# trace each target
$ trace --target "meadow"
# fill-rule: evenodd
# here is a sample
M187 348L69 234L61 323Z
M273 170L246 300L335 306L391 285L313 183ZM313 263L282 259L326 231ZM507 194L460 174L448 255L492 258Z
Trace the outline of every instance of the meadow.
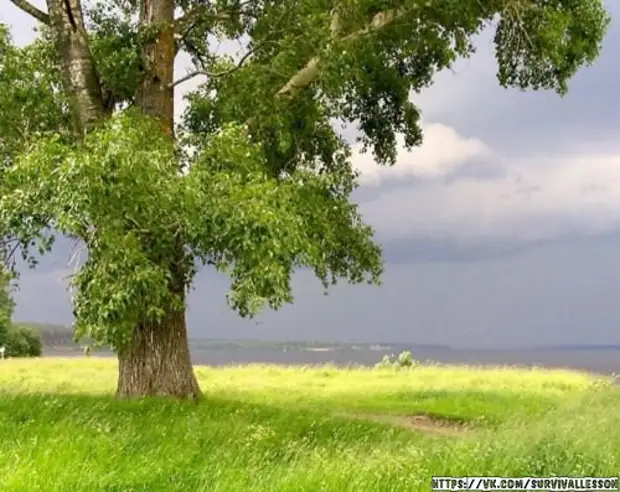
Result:
M117 368L114 359L74 357L0 360L0 489L10 491L339 491L430 491L430 476L488 475L493 476L614 476L620 468L620 392L609 378L571 371L515 368L424 365L406 369L377 368L295 367L260 365L195 368L205 397L199 404L161 399L118 401L113 397Z

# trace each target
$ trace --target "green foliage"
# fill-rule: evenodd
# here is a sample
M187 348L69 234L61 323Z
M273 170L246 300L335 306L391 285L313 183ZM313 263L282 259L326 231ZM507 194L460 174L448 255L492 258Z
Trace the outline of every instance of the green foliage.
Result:
M40 334L25 326L13 325L8 328L5 340L0 344L6 348L5 357L39 357L42 353L42 342Z
M179 174L172 146L160 133L154 123L131 111L117 115L76 145L56 137L42 140L5 172L5 193L0 202L7 226L27 228L28 218L35 214L46 216L57 232L83 238L89 257L73 281L77 292L74 299L78 337L87 336L118 348L126 342L135 325L146 318L158 322L168 307L182 303L181 293L170 288L171 272L183 268L186 285L192 282L194 258L213 263L232 276L231 306L244 316L252 316L266 304L275 309L292 300L290 280L295 267L311 267L324 284L335 283L338 277L348 277L352 282L377 281L381 271L379 249L371 240L372 230L363 224L355 206L347 201L348 183L339 176L298 171L286 179L277 179L265 172L259 145L250 142L240 127L230 126L206 142L188 175ZM186 247L184 257L178 256L178 236Z
M361 0L332 3L321 0L270 0L258 2L179 0L174 3L182 17L175 24L178 49L187 51L198 73L211 74L205 83L188 95L188 106L174 142L162 135L159 126L136 113L138 87L149 69L140 52L165 26L142 27L136 1L91 2L87 7L90 46L105 95L106 116L84 139L71 133L67 100L74 96L61 83L57 57L46 30L34 44L22 48L12 47L6 27L0 27L0 159L5 169L0 178L0 234L18 244L23 257L34 265L33 251L48 252L56 232L76 239L88 256L74 279L77 338L88 336L103 344L122 348L139 322L159 322L172 309L180 309L200 262L214 266L231 276L230 306L243 316L252 316L266 306L276 309L292 301L291 278L297 268L311 268L325 287L340 279L378 284L382 269L380 250L350 197L358 182L350 161L350 145L338 136L333 124L337 120L358 125L364 146L373 152L378 164L393 164L396 153L396 134L403 134L408 147L422 143L419 111L408 96L431 85L435 74L474 52L473 37L493 21L499 20L495 38L499 84L526 89L552 89L563 95L572 74L596 58L609 21L601 0L451 0L420 2L401 0ZM211 48L212 38L246 40L248 52L242 63ZM2 254L9 256L9 241L4 242Z
M141 28L134 10L128 3L122 0L113 0L105 2L96 2L87 6L88 23L90 30L90 47L97 66L104 95L104 104L108 110L113 110L119 105L125 106L134 102L135 95L144 76L144 70L146 62L141 55L140 49L153 34Z
M351 177L297 170L287 177L277 178L265 171L265 160L261 145L252 143L240 126L229 125L205 143L186 179L188 190L185 202L190 208L186 216L193 219L187 223L188 242L193 245L194 253L204 261L212 261L222 270L230 272L232 279L231 305L243 315L253 315L266 301L273 309L292 301L290 281L295 267L311 267L325 287L343 277L353 282L378 282L381 271L380 250L372 241L372 229L363 224L356 207L348 201ZM228 171L220 172L218 166L224 166ZM207 220L202 219L209 210Z
M396 357L393 355L385 355L380 362L376 364L375 368L392 368L396 369L407 368L411 368L417 366L418 362L414 360L411 351L403 351Z
M69 129L69 124L67 103L60 87L60 76L53 47L47 30L43 30L40 37L31 44L21 48L12 45L9 30L0 23L0 169L8 165L17 154L25 149L28 143L35 141L43 134L50 132L63 133Z
M68 142L58 137L43 139L9 169L5 177L6 194L2 198L2 209L9 224L6 229L18 223L23 232L28 223L27 218L37 214L45 217L57 233L81 238L88 251L88 258L73 281L77 289L74 308L78 322L76 337L90 335L103 343L119 346L141 318L145 304L151 309L145 315L155 318L173 299L168 284L174 234L182 226L183 208L178 206L182 181L178 174L170 143L164 140L155 124L136 115L116 117L78 143ZM27 251L31 244L23 243L23 248ZM32 231L25 231L27 236L33 237Z
M14 302L12 298L10 276L3 272L0 276L0 346L2 346L8 335L8 332L11 326L11 322L14 309Z
M505 87L513 86L523 89L552 89L563 95L568 91L568 82L582 66L591 64L598 56L600 49L600 41L604 36L610 21L601 2L595 1L554 0L549 2L516 2L508 8L498 25L495 38L497 60L499 65L498 78L501 85Z
M551 89L563 94L571 77L583 66L592 63L598 54L609 20L601 0L496 0L492 1L460 0L421 2L366 0L340 3L337 21L323 0L309 0L300 2L267 2L258 15L251 7L237 11L238 20L258 17L248 30L254 57L226 77L212 77L189 97L190 106L185 116L185 127L193 132L215 133L226 121L251 122L253 134L263 145L271 165L278 170L311 161L330 169L335 137L330 121L335 118L358 125L362 142L372 149L378 164L393 164L396 153L395 133L403 133L408 147L419 145L422 140L418 109L408 99L412 92L420 92L431 85L437 72L450 67L458 58L467 57L474 52L473 37L499 18L495 41L498 64L498 79L501 85L528 89ZM310 79L308 73L297 81L303 85L288 98L273 98L275 94L313 58L317 63L316 74ZM219 73L232 63L221 56L198 64L204 70ZM212 17L205 16L205 25L212 23Z

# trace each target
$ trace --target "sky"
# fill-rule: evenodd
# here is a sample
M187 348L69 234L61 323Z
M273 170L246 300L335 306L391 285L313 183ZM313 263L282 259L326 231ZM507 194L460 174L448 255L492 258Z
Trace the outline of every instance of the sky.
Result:
M226 277L208 270L201 272L190 295L187 318L191 337L196 337L446 344L458 348L497 348L560 344L620 344L620 138L620 100L615 83L620 79L620 60L611 50L620 44L620 2L607 1L613 22L598 61L575 76L564 99L551 92L522 92L498 87L490 33L482 33L475 56L436 76L434 85L412 99L423 111L425 138L423 145L409 152L401 149L395 167L377 167L369 154L353 153L354 164L362 173L362 186L355 195L364 217L376 230L384 251L386 267L382 287L338 285L325 297L320 284L309 272L298 272L294 279L295 304L276 312L267 311L255 321L242 320L228 309L224 298L229 286ZM70 251L62 245L45 258L37 270L24 272L16 298L16 320L70 324L72 320L66 276ZM0 8L0 21L12 25L15 42L26 43L33 39L33 22L5 0ZM187 60L180 56L176 69L181 77L187 70ZM177 112L182 112L182 91L177 91ZM182 85L183 90L193 89L199 80Z

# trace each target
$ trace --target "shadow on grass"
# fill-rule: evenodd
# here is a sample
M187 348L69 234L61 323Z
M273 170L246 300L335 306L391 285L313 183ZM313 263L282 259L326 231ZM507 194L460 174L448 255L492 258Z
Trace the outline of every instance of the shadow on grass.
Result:
M312 404L250 401L210 392L199 405L162 398L119 401L110 396L74 395L0 394L0 488L4 490L89 491L154 490L347 491L427 491L431 475L559 475L585 474L603 476L616 468L620 454L618 419L612 415L606 423L601 420L618 401L617 393L581 400L560 409L543 399L520 398L510 393L474 392L428 392L390 395L392 402L401 402L402 415L426 415L429 419L456 420L480 427L480 431L456 440L453 436L416 432L390 423L350 417L351 409L365 405L375 415L387 415L372 404L376 399L353 402L333 398ZM490 408L505 426L495 431L481 417ZM520 403L531 402L523 408L512 408ZM518 424L508 426L510 417Z
M547 396L485 391L426 391L420 392L396 392L383 395L333 395L323 398L276 398L272 401L253 400L251 394L208 391L198 404L165 398L153 398L129 400L117 400L113 396L80 394L24 394L0 393L0 429L13 430L38 422L44 422L47 428L57 425L72 425L88 429L96 422L107 422L105 427L111 430L122 426L139 429L145 418L158 423L175 421L190 433L193 426L201 427L215 425L226 427L272 425L279 430L277 434L284 438L306 436L308 427L324 437L337 434L346 441L350 431L354 437L362 431L367 438L384 433L387 425L393 427L393 431L414 430L433 433L437 428L456 429L495 428L513 420L535 420L554 410L564 401Z
M199 404L157 397L128 400L118 400L112 396L63 394L5 394L0 394L0 430L6 435L48 430L55 428L97 434L103 429L107 433L131 429L164 436L172 423L180 434L208 428L251 428L255 426L273 426L280 438L289 439L306 438L311 435L319 439L330 439L337 435L338 439L346 441L355 440L362 431L367 439L382 438L385 432L385 426L373 420L360 419L346 413L336 412L337 407L330 405L299 405L291 406L253 402L243 402L238 399L206 394ZM464 422L468 420L447 417L446 422ZM435 414L434 420L444 419L441 415ZM145 428L145 422L152 423L153 427ZM396 424L394 433L402 431Z
M332 394L313 393L312 398L305 395L282 395L274 394L270 401L261 393L254 393L223 391L212 393L227 399L243 402L252 401L283 409L295 408L302 410L341 414L368 414L390 417L403 417L424 416L430 419L460 426L495 428L515 419L538 419L574 398L580 398L582 394L568 395L531 394L508 391L472 390L404 391L400 390L365 394L357 392Z

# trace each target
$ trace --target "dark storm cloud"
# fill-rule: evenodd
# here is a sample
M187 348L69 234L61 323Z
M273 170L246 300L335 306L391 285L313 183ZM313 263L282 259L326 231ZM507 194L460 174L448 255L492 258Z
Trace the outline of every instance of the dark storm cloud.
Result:
M258 325L236 319L217 300L225 291L225 285L213 280L210 286L205 283L193 294L195 301L209 299L209 308L202 302L194 302L190 310L190 322L194 333L209 336L259 337L273 339L293 339L379 341L412 341L422 344L440 343L460 347L498 347L581 343L620 344L620 314L617 309L618 283L620 276L620 236L616 236L558 241L499 257L487 257L482 261L388 264L382 287L358 286L337 286L328 297L322 296L320 286L305 274L297 275L295 285L298 296L295 306L262 316Z
M190 297L188 320L192 337L329 340L365 341L408 341L423 344L441 343L459 347L498 347L572 343L620 344L620 313L617 309L618 283L620 273L619 234L605 237L556 241L496 256L493 251L478 252L467 258L458 258L464 251L456 249L450 254L444 245L430 247L425 261L397 261L398 248L393 245L386 247L387 267L382 287L338 285L325 297L319 284L306 272L297 273L294 282L296 304L276 312L267 312L255 322L240 319L227 309L225 299L228 283L226 278L209 270L201 273ZM59 281L64 271L28 276L18 297L18 319L59 322L70 322L69 296ZM444 258L436 254L444 247Z
M526 254L531 251L543 249L562 249L562 247L587 249L589 242L600 244L620 244L620 233L616 231L585 237L577 230L572 233L567 232L558 237L548 239L533 241L523 244L516 244L512 241L500 240L470 244L465 244L449 240L424 237L415 237L404 240L383 239L380 234L376 236L377 241L382 245L385 263L389 265L423 265L427 264L476 263L491 261L497 261ZM620 260L620 250L617 258Z

